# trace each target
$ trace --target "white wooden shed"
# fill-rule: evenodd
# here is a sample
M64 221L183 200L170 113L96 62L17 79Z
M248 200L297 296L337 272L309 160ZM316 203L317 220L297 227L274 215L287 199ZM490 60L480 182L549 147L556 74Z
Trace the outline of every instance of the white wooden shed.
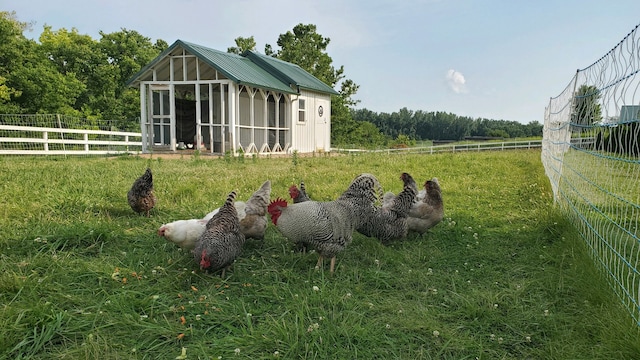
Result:
M204 153L223 154L229 151L236 155L240 151L249 154L329 152L331 147L330 139L331 121L331 95L338 94L335 90L296 65L252 51L246 51L240 55L223 52L183 41L178 40L131 78L126 85L140 88L141 128L143 139L143 152L171 151L176 152L186 149L197 149Z

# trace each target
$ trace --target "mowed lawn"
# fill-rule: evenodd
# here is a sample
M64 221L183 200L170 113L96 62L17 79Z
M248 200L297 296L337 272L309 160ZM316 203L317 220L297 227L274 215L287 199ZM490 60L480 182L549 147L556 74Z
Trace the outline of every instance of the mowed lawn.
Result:
M111 158L55 158L1 157L0 164L0 358L15 359L640 359L639 329L597 271L578 235L554 208L550 187L541 164L539 150L518 151L407 155L370 154L275 158L218 158L188 155L178 159L130 156ZM338 257L336 273L329 276L328 266L315 271L317 253L300 253L270 224L264 241L250 240L226 277L202 272L191 255L156 234L163 222L201 217L222 204L230 190L238 190L238 199L245 200L267 179L272 180L272 197L288 198L287 187L304 179L310 197L321 202L335 199L358 173L376 174L386 190L401 191L400 173L409 172L421 186L427 178L438 177L443 191L446 218L428 233L384 246L375 239L355 233L353 242ZM153 171L158 202L149 219L132 212L125 196L134 180L149 166Z

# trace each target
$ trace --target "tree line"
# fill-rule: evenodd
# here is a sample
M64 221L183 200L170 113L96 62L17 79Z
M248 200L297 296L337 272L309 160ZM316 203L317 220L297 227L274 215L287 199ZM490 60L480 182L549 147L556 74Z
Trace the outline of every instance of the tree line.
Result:
M24 33L31 30L32 24L20 21L15 12L0 11L0 114L63 114L89 119L103 119L114 120L120 129L137 129L139 113L139 89L126 86L126 81L169 46L162 38L154 41L134 30L123 29L112 33L99 32L100 36L97 40L88 35L81 34L75 29L54 29L45 25L37 41L27 38ZM264 54L296 64L338 91L338 95L332 96L332 146L380 147L390 145L399 138L413 140L459 140L467 136L487 136L510 137L542 136L542 126L536 122L525 125L510 121L468 118L441 112L410 111L405 108L390 114L373 112L366 109L354 109L359 102L353 98L360 86L346 77L344 66L336 67L327 52L330 39L317 33L316 25L299 23L292 30L280 35L275 46L265 44ZM237 53L257 49L253 36L247 38L239 37L235 39L236 46L227 48L228 52Z
M458 116L451 113L441 112L412 111L402 107L398 112L388 113L376 113L366 109L352 110L352 116L357 121L368 121L375 125L388 138L394 139L402 135L414 140L462 140L469 137L492 138L511 138L534 137L542 136L543 125L536 121L524 124L515 121L497 120L492 120L484 118L472 118L464 116Z

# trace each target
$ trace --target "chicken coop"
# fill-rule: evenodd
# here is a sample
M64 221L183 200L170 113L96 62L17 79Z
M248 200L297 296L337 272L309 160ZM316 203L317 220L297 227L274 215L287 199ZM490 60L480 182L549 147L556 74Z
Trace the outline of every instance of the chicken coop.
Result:
M331 106L331 95L338 94L335 90L296 65L252 51L246 51L240 55L220 51L178 40L127 81L127 85L140 88L140 122L144 152L178 152L182 150L191 149L213 154L238 153L250 154L330 152Z

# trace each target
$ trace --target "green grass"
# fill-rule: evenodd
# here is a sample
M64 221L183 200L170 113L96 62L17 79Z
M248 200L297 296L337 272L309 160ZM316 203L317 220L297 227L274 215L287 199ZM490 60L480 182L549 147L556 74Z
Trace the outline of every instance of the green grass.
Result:
M176 359L185 351L189 359L640 359L639 330L595 269L580 238L552 206L552 195L540 161L539 150L425 155L359 155L248 159L193 157L172 160L140 157L59 159L4 157L0 161L0 358L17 359ZM398 192L402 184L398 177L405 170L420 182L437 175L443 189L445 220L423 236L414 236L386 247L374 239L355 234L353 243L338 257L336 275L330 276L327 268L315 271L316 254L300 254L271 225L263 242L249 241L227 278L201 272L191 256L156 235L157 227L172 220L200 217L222 204L230 190L237 189L244 200L267 179L272 180L272 197L286 197L288 185L303 178L312 199L333 200L361 171L376 174L386 189ZM126 191L148 165L153 169L158 203L150 219L134 214L126 202Z

